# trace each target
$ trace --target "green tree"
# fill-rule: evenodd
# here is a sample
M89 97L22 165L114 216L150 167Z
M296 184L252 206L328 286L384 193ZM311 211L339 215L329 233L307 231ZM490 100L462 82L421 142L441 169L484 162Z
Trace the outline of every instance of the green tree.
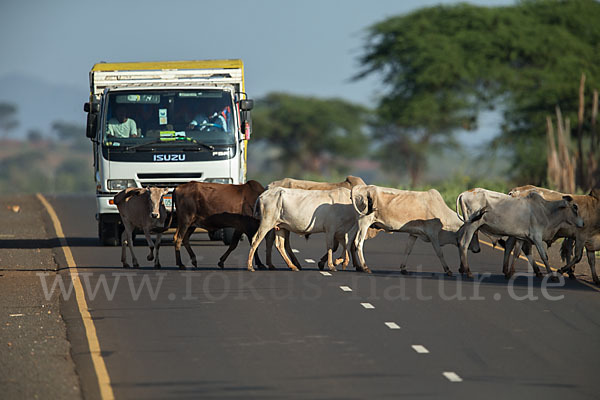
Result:
M16 118L17 112L17 108L15 105L8 103L0 102L0 127L1 137L6 137L10 132L16 128L20 124Z
M85 127L82 125L74 123L61 121L56 121L52 123L52 130L54 134L56 134L60 142L68 144L73 147L79 149L89 149L89 141L85 135Z
M386 144L400 143L415 160L410 167L417 181L420 174L418 170L424 166L421 154L429 150L432 144L444 144L457 127L472 128L476 117L482 107L502 106L504 118L501 137L494 144L511 150L513 169L517 181L540 184L545 177L545 155L543 143L546 115L552 114L557 103L575 120L579 79L582 72L586 72L588 87L597 88L600 80L600 3L590 0L550 1L524 1L510 7L479 7L466 4L425 8L407 15L389 18L369 28L364 53L360 59L363 69L357 78L375 74L382 76L386 89L377 106L381 129L379 134ZM398 155L386 147L388 159Z
M260 141L264 141L280 150L278 161L282 164L285 174L293 176L319 175L332 172L344 172L346 157L356 157L364 154L368 144L365 131L370 113L365 107L339 99L321 99L281 93L271 93L258 101L253 116L255 138Z

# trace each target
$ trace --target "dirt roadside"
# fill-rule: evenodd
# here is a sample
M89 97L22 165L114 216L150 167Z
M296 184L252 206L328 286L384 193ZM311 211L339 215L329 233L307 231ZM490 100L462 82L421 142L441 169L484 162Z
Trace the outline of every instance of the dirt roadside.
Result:
M46 296L38 274L45 273L51 277L56 274L57 265L54 259L54 249L58 244L53 232L48 233L46 229L47 213L37 198L32 195L0 196L0 281L0 386L2 390L0 397L14 399L82 399L79 381L70 353L71 347L66 335L66 327L61 315L59 298L57 294Z

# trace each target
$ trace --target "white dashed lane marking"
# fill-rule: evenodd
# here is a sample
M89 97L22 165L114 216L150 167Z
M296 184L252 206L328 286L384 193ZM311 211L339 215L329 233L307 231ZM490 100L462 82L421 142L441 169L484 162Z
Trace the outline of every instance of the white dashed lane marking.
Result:
M324 271L320 271L321 274L325 276L331 276L331 273Z
M370 303L361 303L362 306L366 309L374 309L375 307Z
M340 289L345 292L350 292L353 290L350 287L346 286L340 286Z
M299 253L299 250L297 249L292 249L292 252L295 253Z
M462 378L455 373L453 372L443 372L443 374L449 381L454 382L462 382Z
M424 354L429 352L424 346L420 345L412 345L412 348L418 353Z
M308 263L314 263L316 262L312 259L306 259L304 260Z
M385 322L385 324L388 328L393 329L400 329L400 327L397 323L393 322Z

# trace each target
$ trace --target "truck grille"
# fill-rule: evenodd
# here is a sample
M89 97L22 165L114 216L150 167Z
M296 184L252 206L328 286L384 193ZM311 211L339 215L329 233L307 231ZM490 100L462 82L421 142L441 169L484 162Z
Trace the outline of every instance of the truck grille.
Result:
M143 188L151 186L174 188L180 184L188 182L192 180L200 180L204 173L139 173L137 175Z

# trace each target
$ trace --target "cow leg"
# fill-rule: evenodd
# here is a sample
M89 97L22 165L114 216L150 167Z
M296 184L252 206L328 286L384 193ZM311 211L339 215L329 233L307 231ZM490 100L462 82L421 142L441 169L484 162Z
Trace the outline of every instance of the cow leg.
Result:
M272 251L274 243L275 237L275 232L274 230L270 230L267 234L265 239L266 249L266 260L267 266L270 270L274 270L276 269L272 262Z
M224 262L237 246L241 237L242 233L241 231L235 230L230 244L228 248L225 253L221 256L219 260L218 265L220 268L224 268Z
M160 269L161 265L159 259L159 251L162 238L162 234L161 233L157 233L156 235L155 246L154 269Z
M573 269L576 264L582 260L583 254L584 244L583 240L575 240L575 253L573 258L563 267L559 271L561 274L568 271L569 276L574 279Z
M326 237L327 255L327 264L330 271L336 271L336 269L333 263L333 250L334 242L336 242L334 235L334 233L329 232L325 232Z
M285 246L286 236L290 237L289 236L289 232L285 230L279 230L275 232L275 245L279 252L281 256L284 260L290 269L294 271L300 270L294 264L288 255Z
M194 232L196 228L193 224L188 229L183 239L183 245L186 249L191 260L192 265L196 268L197 268L197 260L195 255L189 242L191 236ZM180 269L182 269L181 267L180 265ZM182 268L185 269L185 267Z
M263 219L256 233L252 239L252 244L249 253L247 263L247 269L250 271L255 271L252 265L253 257L260 243L270 232L275 226L275 223L268 223ZM267 261L269 264L270 259L268 242L267 245ZM271 268L272 264L269 267Z
M290 235L290 231L286 230L284 230L284 247L286 252L294 265L301 271L302 267L291 247Z
M435 252L438 257L447 276L452 276L452 273L444 258L442 249L441 248L437 235L433 234L435 235L430 235L429 238L431 242ZM468 270L466 275L470 278L472 278L472 274Z
M535 275L539 278L543 278L543 275L540 270L538 265L534 259L533 257L532 250L532 245L531 243L527 241L523 241L522 244L522 251L527 259L529 264L533 270Z
M553 282L557 282L558 278L557 274L554 274L550 267L547 255L547 253L543 245L541 238L535 238L533 241L544 264L546 268L547 274L552 275L551 279Z
M126 232L127 244L130 250L132 258L132 262L133 268L139 268L139 264L135 255L133 248L133 242L132 237L133 227L130 222L126 219L124 221L123 219L124 229L125 227L124 232Z
M369 273L372 273L366 264L364 257L363 248L364 241L367 233L367 230L371 223L367 224L363 223L364 226L359 226L358 231L355 237L354 242L355 252L359 262L358 268L355 264L357 270Z
M180 220L178 223L178 227L174 236L174 244L176 260L176 265L181 269L186 269L181 260L180 249L185 235L190 225L185 221Z
M321 258L318 263L318 266L320 270L323 270L324 268L325 263L328 262L328 252L326 252ZM339 244L338 240L334 238L333 245L333 252L337 251ZM334 265L337 265L337 260L335 260Z
M594 282L596 285L600 285L600 280L596 272L595 265L595 252L594 250L586 249L586 253L587 255L588 261Z
M154 244L151 238L150 231L146 228L144 228L143 231L145 237L147 241L149 248L149 253L146 260L150 261L154 260Z
M405 252L405 255L404 260L400 267L400 272L403 274L407 274L408 272L406 269L407 261L417 239L417 236L411 235L409 235L408 240L406 243L404 254Z
M467 254L468 247L474 235L478 230L481 225L481 219L473 222L467 221L459 230L459 252L462 270L459 270L459 272L468 274L466 276L472 276L468 263Z
M513 267L514 265L514 261L520 251L520 240L518 244L516 238L512 237L509 237L505 244L504 252L503 257L503 266L502 271L507 279L513 274L509 272L509 267L511 251L512 251L514 247L513 258ZM510 271L513 272L515 271ZM518 248L518 252L517 251Z
M343 271L344 270L346 269L348 264L349 264L349 252L348 245L349 241L347 232L342 236L341 240L336 240L336 243L341 242L343 247L343 252L345 256L342 266ZM338 266L337 261L337 260L333 263Z
M121 258L123 268L130 268L130 266L126 261L126 257L127 237L128 237L127 230L123 230L121 239L122 243L122 247Z

